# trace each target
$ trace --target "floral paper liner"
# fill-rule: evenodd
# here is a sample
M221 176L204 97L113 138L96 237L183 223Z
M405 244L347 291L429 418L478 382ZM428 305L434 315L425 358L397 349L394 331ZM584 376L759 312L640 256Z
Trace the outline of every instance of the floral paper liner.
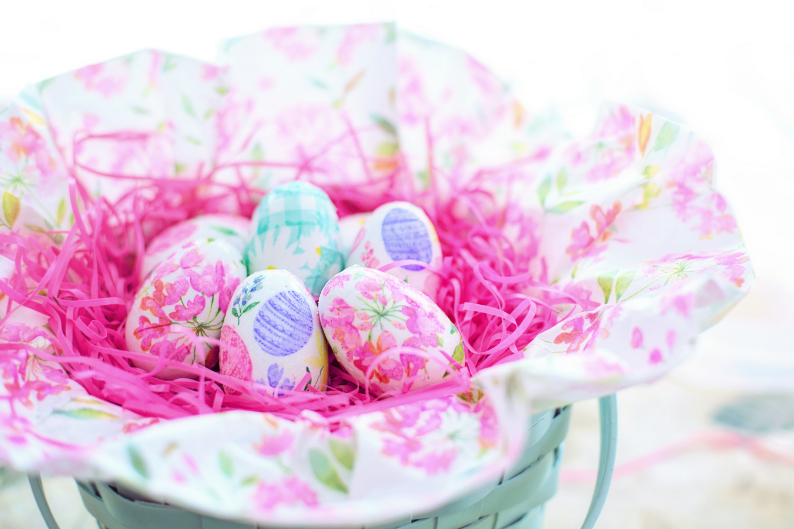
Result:
M154 498L212 516L279 525L375 524L430 510L496 478L519 449L530 412L593 397L659 378L692 352L697 334L717 322L746 292L754 276L731 209L711 185L713 154L693 132L660 116L622 105L606 105L591 135L574 141L526 110L486 68L458 50L399 33L392 24L274 29L225 42L218 66L156 51L144 51L65 74L27 88L10 107L0 111L0 185L2 189L2 316L0 360L0 461L22 471L122 482ZM540 257L531 262L533 274L574 298L583 309L544 332L525 348L523 360L490 367L473 378L487 397L474 404L451 395L348 418L331 433L323 418L309 412L296 421L245 411L203 415L171 421L143 417L92 397L50 360L52 330L47 315L16 305L12 245L33 236L46 252L62 247L75 219L69 176L76 176L94 196L117 197L130 188L101 175L118 173L174 179L195 177L209 167L224 166L215 176L221 184L242 180L265 189L296 177L294 167L331 186L335 175L345 174L345 185L391 173L398 161L408 168L399 184L444 195L448 178L481 184L506 202L517 198ZM327 144L351 129L365 131L358 140ZM120 140L119 131L139 131L137 137ZM373 163L361 164L361 152ZM527 294L541 295L529 284Z

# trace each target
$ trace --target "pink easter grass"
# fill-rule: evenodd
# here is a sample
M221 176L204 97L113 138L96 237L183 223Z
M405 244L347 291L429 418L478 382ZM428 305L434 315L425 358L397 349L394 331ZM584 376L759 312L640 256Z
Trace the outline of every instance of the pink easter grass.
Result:
M358 151L368 181L330 185L317 163L322 153L299 165L262 161L225 164L191 178L148 178L99 172L75 160L68 193L75 219L70 231L49 233L63 237L62 246L44 245L34 236L0 235L3 254L15 262L15 272L9 281L0 281L0 289L7 298L7 311L0 328L21 305L48 317L54 354L44 355L41 350L23 342L0 344L0 355L21 361L23 367L33 354L59 364L70 378L82 385L89 394L144 416L171 419L192 415L237 410L267 412L290 420L300 416L333 425L351 416L438 397L469 392L471 377L486 368L523 358L522 350L539 334L582 309L579 299L548 284L532 215L514 204L501 205L483 183L499 181L509 189L519 166L544 160L548 153L544 151L505 166L481 170L463 186L457 176L433 167L427 190L418 190L401 155L387 159L368 159ZM465 349L463 366L448 357L449 364L427 367L451 371L446 381L434 386L409 391L418 374L409 374L400 390L374 395L368 385L362 387L331 357L328 386L323 392L311 387L274 398L263 385L226 376L197 364L191 366L162 357L151 373L132 366L131 359L152 360L152 356L127 351L124 336L125 317L138 289L138 274L147 242L171 225L200 214L233 213L250 216L263 191L246 186L240 170L253 167L294 168L295 178L315 183L326 191L343 216L373 209L386 202L401 200L421 206L436 227L444 257L441 268L432 270L441 279L436 301L461 333ZM138 184L115 201L92 197L76 176L76 170ZM75 141L75 148L85 141L145 141L146 133L126 132L85 136ZM382 352L369 368L368 378L386 358L406 352L428 358L426 352L408 347L399 347ZM174 366L194 375L195 379L160 380L155 373L165 366ZM239 177L239 184L223 184L212 179L218 171L232 169ZM373 176L371 164L389 162L395 167L387 175ZM26 397L30 390L18 384L10 389L9 402ZM358 132L349 127L346 137L333 141L358 141ZM383 271L415 261L402 261L381 267ZM297 389L306 385L307 379L296 384ZM200 339L217 346L218 340Z

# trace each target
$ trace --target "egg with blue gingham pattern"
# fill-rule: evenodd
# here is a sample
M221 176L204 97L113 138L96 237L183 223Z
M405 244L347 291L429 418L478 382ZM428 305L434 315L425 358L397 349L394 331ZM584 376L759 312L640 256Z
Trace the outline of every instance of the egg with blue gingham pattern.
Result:
M329 278L341 271L344 261L341 249L339 223L335 207L326 193L310 183L294 181L276 186L264 197L255 210L250 227L244 257L249 274L264 270L279 269L288 270L303 282L314 296L318 296Z

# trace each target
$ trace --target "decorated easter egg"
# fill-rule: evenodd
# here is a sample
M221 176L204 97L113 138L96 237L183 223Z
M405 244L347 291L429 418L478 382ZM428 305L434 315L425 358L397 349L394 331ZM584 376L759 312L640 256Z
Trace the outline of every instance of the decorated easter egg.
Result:
M210 239L217 239L224 240L241 252L244 250L250 224L250 220L244 217L233 215L211 214L196 217L186 220L168 228L150 241L146 248L140 274L140 279L146 278L153 268L162 262L168 257L192 241Z
M343 256L340 250L340 235L336 208L324 192L312 184L297 181L278 185L264 197L255 210L251 223L248 240L244 255L249 275L261 270L282 269L290 271L306 285L313 295L317 296L329 278L340 271L343 266Z
M437 234L433 225L422 209L407 202L391 202L378 207L364 223L364 233L357 238L358 243L352 250L346 261L348 267L355 264L376 269L393 262L408 260L416 262L389 269L388 273L412 285L434 300L439 286L439 276L419 263L425 263L435 268L440 268L443 258Z
M212 366L213 348L209 344L197 342L196 338L219 338L226 314L235 290L247 276L240 251L223 240L209 240L190 245L180 250L155 267L140 287L127 317L125 335L128 350L158 357L163 356L177 362ZM168 367L156 373L157 378L170 379L193 376L178 368ZM148 370L156 367L158 358L151 361L133 360L135 366Z
M462 365L464 351L459 332L439 307L419 290L387 273L354 265L332 278L325 287L319 299L320 321L331 348L340 364L361 384L365 384L368 370L374 365L369 381L370 387L378 392L401 390L409 377L415 377L408 390L416 390L442 381L453 375L456 367L442 352ZM423 355L400 346L421 350Z
M304 283L288 270L268 270L253 273L237 288L226 316L221 334L220 359L220 373L244 380L252 380L270 389L272 395L281 396L292 390L304 390L308 384L320 389L326 385L328 373L328 359L325 339L320 326L317 305ZM304 378L303 386L297 387Z
M360 233L363 237L363 228L364 224L371 214L369 213L359 213L346 216L339 220L339 224L341 239L341 250L345 259L348 259L351 251L356 244L356 240Z

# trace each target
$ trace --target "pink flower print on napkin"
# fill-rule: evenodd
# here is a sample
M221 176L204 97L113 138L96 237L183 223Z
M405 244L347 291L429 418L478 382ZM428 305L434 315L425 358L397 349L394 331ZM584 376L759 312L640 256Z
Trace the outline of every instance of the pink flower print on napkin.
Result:
M96 64L79 69L75 73L75 77L82 82L86 90L96 90L106 98L123 92L128 80L128 76L126 67L114 76L114 74L104 71L108 65L104 64Z
M309 29L301 28L272 28L265 31L265 39L271 43L273 49L280 51L291 61L300 61L305 60L312 56L318 48L319 42Z
M18 162L23 158L28 158L40 148L41 139L38 133L29 125L24 122L18 117L9 118L9 123L0 122L0 140L10 141L10 144L6 152L14 162Z
M420 457L415 460L413 466L425 469L428 475L433 475L442 472L448 472L457 455L457 449L452 447L445 450L434 452L430 452Z
M286 430L277 436L265 436L260 444L254 448L261 454L270 457L278 455L286 451L292 446L294 440L294 436L290 431Z
M726 267L726 271L722 274L727 277L738 289L742 286L745 280L741 277L747 269L742 264L747 262L750 260L744 252L726 252L714 258L717 263Z
M615 221L622 208L621 201L615 201L612 207L605 212L600 206L594 205L590 211L590 217L595 223L595 233L591 235L589 223L584 220L579 227L572 230L571 235L571 244L566 248L566 252L571 256L572 262L583 257L595 257L607 249L606 243L613 233L607 230Z
M642 346L643 342L643 334L641 330L637 327L635 327L632 332L630 343L630 347L636 349Z
M296 505L314 506L318 504L317 495L308 484L300 480L295 474L289 477L283 478L281 482L264 482L260 483L255 493L253 498L259 508L263 510L270 510L280 505Z
M190 284L193 289L207 296L213 296L221 290L224 284L224 269L222 261L218 260L214 265L210 264L205 265L199 274L193 270L188 270L187 274L190 279Z
M598 329L599 325L598 317L600 313L595 312L582 316L578 316L568 321L562 325L562 330L569 330L569 332L560 333L554 340L555 345L563 343L569 344L567 351L569 353L579 351L581 344L586 340ZM592 325L584 329L585 320L588 320Z
M0 122L0 141L6 141L10 142L7 152L14 162L18 162L23 158L29 159L33 158L40 173L44 176L50 175L56 169L56 162L49 154L46 143L32 125L24 122L18 117L13 117L8 120L8 123Z
M188 301L186 305L184 306L178 304L174 306L175 311L170 313L169 317L175 321L187 321L192 319L202 312L206 305L205 298L200 294L196 294L193 300Z

